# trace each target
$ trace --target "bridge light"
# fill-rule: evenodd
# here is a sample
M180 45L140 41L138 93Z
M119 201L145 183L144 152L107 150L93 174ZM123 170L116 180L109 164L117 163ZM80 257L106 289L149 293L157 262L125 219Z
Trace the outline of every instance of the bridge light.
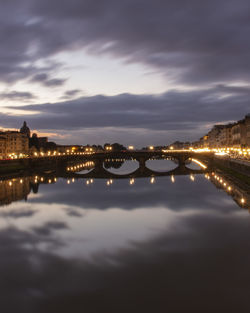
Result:
M149 146L149 150L154 150L154 146Z
M205 169L208 167L206 165L201 162L197 160L192 158L191 161L192 161L197 164L201 166L201 167Z
M129 145L131 146L128 146L128 150L134 150L134 146L133 145Z

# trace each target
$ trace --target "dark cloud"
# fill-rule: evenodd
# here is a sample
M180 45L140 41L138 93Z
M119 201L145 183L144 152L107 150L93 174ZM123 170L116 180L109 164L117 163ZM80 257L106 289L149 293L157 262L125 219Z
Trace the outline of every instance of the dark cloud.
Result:
M31 80L31 82L37 82L42 84L47 87L53 87L62 86L66 81L66 79L51 79L49 75L45 73L41 73L34 75Z
M49 87L53 87L62 86L66 81L66 79L50 79L44 82L45 87L46 86Z
M30 92L29 92L12 91L8 92L4 92L0 93L0 99L3 100L22 100L20 101L32 100L36 98L36 96Z
M75 90L69 90L65 92L65 95L68 96L74 96L80 92L82 91L78 89L73 89Z
M184 85L196 86L206 84L195 91L170 91L160 96L144 95L140 96L125 94L112 97L97 96L93 97L85 97L72 101L23 108L39 112L29 117L31 127L43 129L53 129L64 133L96 130L96 139L102 133L105 141L112 133L115 140L120 130L122 139L128 137L125 133L129 130L138 138L147 132L151 140L158 139L157 143L163 142L164 138L194 139L202 135L212 123L240 119L249 111L250 51L249 31L250 27L249 0L212 0L205 3L194 0L188 2L183 0L173 1L128 0L122 1L108 0L102 3L88 0L60 1L38 0L1 1L0 24L1 49L0 54L0 79L4 81L13 81L27 77L48 87L63 86L65 79L52 77L54 69L63 65L47 61L52 57L56 57L57 53L75 51L82 48L92 55L108 54L127 62L142 63L154 68L168 77L169 81ZM10 116L0 115L1 125L16 127L16 121ZM77 90L68 90L61 99L68 100L78 94ZM82 134L75 134L74 138L82 138ZM178 136L183 129L182 138ZM84 137L93 139L94 135Z
M37 74L33 77L32 77L31 81L36 82L43 82L48 80L49 79L48 74L44 73L40 73L38 74Z
M52 232L56 231L57 230L67 229L68 227L66 223L57 221L50 221L44 225L36 227L33 228L33 230L37 235L42 236L48 236L52 234Z
M74 90L69 90L64 93L64 96L62 96L62 99L68 99L76 96L80 94L79 93L82 91L79 89L72 89Z
M37 212L37 211L32 210L28 209L20 210L21 209L17 210L12 209L12 210L5 211L1 211L0 213L0 217L13 219L26 218L34 216Z
M142 132L156 132L151 139L157 140L157 136L161 136L161 142L178 138L180 133L188 139L197 139L207 131L214 123L231 121L243 118L249 111L249 96L250 92L248 87L234 87L219 85L213 88L207 89L184 91L173 90L160 95L141 95L123 94L115 96L102 96L84 97L74 100L61 102L52 104L30 105L22 106L17 109L38 112L29 116L24 116L28 121L31 127L36 127L40 129L52 129L64 132L84 132L84 129L100 131L103 135L105 130L116 129L117 137L119 130L127 133L134 131L133 138L139 142L139 138ZM0 115L0 122L3 126L16 127L16 119L11 116ZM172 138L168 138L170 134Z
M249 10L249 0L212 0L206 3L195 0L187 1L183 0L173 1L128 0L120 2L113 0L108 0L102 3L88 0L60 1L38 0L6 1L2 0L0 16L1 41L0 64L0 76L2 80L12 80L19 79L31 74L36 68L33 63L38 60L43 60L59 52L74 50L83 47L93 54L108 53L124 59L128 62L144 63L157 68L171 79L187 84L197 84L204 83L250 81L249 59L250 45L248 38L250 25Z

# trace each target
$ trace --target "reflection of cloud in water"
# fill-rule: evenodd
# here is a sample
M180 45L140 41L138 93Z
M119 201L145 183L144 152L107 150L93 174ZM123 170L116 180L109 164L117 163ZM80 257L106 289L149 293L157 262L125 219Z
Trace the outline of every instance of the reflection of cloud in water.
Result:
M174 313L187 312L249 312L250 307L248 297L250 283L249 264L249 243L250 221L248 212L240 209L227 195L219 190L202 176L197 175L192 182L189 177L176 177L174 185L169 177L157 178L154 184L150 184L150 179L138 179L133 186L129 186L129 180L115 180L112 186L107 187L104 180L95 180L91 187L87 187L82 179L67 186L67 181L60 179L54 184L39 185L39 197L28 198L27 202L14 202L0 209L0 277L1 306L4 313L18 312L23 307L27 313L48 313L72 311L76 312L82 308L87 312L124 312L164 313L168 310Z
M166 172L174 169L178 167L178 163L173 162L175 161L167 160L148 160L146 163L146 165L149 169L161 172Z
M128 211L117 209L111 209L104 211L97 210L95 209L91 210L74 207L70 208L74 214L68 214L69 208L55 203L50 205L41 203L33 204L32 209L36 211L36 215L32 215L30 210L26 209L26 218L18 221L12 220L11 225L17 229L34 233L42 238L50 236L65 243L64 248L57 252L69 257L78 256L88 257L93 253L103 250L109 252L128 246L131 241L137 241L144 240L164 230L177 218L175 213L165 208L156 208ZM20 202L19 212L23 210ZM10 208L8 212L13 212Z
M150 184L150 178L140 179L135 179L135 183L131 186L128 179L114 180L112 186L105 186L105 180L100 179L96 179L92 185L86 187L85 180L76 180L68 186L66 180L59 179L56 184L50 185L40 185L39 190L43 195L42 201L46 203L54 202L90 209L98 209L103 210L116 207L127 210L131 210L138 208L167 207L174 210L185 210L187 206L198 210L202 209L206 209L208 202L212 199L211 209L213 209L212 204L216 205L216 209L225 210L235 210L235 203L225 194L221 192L209 181L205 179L203 175L195 175L195 181L191 181L189 176L175 176L175 183L171 183L171 177L157 177L154 184ZM225 207L224 199L229 199L230 203ZM32 199L28 201L34 203L40 200Z
M25 212L26 216L17 220L13 217L10 224L20 230L27 231L35 234L42 239L46 237L49 237L62 243L59 248L54 250L55 253L69 257L81 257L88 258L92 255L104 251L108 253L114 252L122 248L128 248L132 242L138 242L147 240L164 232L178 232L181 226L183 232L183 220L190 216L198 216L203 214L212 215L223 216L232 214L233 210L218 210L223 203L215 204L212 208L210 202L206 203L206 208L200 210L191 203L187 202L185 207L180 210L174 210L165 206L140 207L139 209L127 210L122 210L119 208L110 208L104 211L97 208L93 208L63 205L59 203L35 203L29 204L20 202L13 205L15 212ZM50 245L40 245L39 248L43 250L50 249ZM10 205L8 212L12 212L13 210ZM32 214L35 210L36 214ZM9 220L12 218L10 214ZM0 225L2 224L0 218Z
M0 231L0 248L2 252L0 262L0 274L2 278L0 286L0 291L4 298L1 304L4 313L17 312L25 304L26 312L48 313L57 312L68 312L68 308L75 312L81 308L88 312L139 312L157 312L164 313L168 309L173 313L186 312L248 312L250 308L248 297L250 282L249 266L250 258L248 252L250 248L249 237L250 221L245 212L236 210L237 214L233 212L225 217L223 212L209 211L198 212L190 211L180 213L167 211L167 214L162 216L166 210L151 210L165 219L166 226L170 217L169 227L164 228L162 222L156 224L157 229L153 235L130 240L130 244L112 252L103 249L94 255L93 259L83 260L81 256L86 242L81 240L76 254L71 254L71 258L66 258L55 253L55 249L61 249L60 239L49 236L42 236L12 227ZM54 249L35 249L46 239ZM116 209L98 213L104 215L112 212L116 216ZM95 220L97 212L93 212L91 223ZM145 221L140 219L141 210L138 210L138 220ZM109 221L111 225L115 224L117 217L113 221ZM7 279L6 273L15 279ZM127 214L132 214L135 212L121 212ZM61 241L65 242L64 238L60 236ZM34 249L27 249L28 245ZM149 219L154 218L152 214Z
M38 193L30 193L28 197L29 200L34 199L41 199L43 196L40 192Z
M104 164L104 168L108 171L112 173L123 175L131 173L135 171L139 167L139 163L135 160L126 160L128 161L114 162L107 162Z

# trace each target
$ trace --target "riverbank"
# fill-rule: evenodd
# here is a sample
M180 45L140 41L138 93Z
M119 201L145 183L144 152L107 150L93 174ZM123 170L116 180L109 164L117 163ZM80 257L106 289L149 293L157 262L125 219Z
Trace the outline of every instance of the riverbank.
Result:
M213 162L215 170L217 176L214 182L217 186L221 185L220 188L224 188L227 193L233 197L237 204L250 210L250 205L249 207L250 199L250 167L247 162L237 162L236 160L232 160L219 158L214 158L214 162ZM220 184L223 183L223 185Z
M237 160L228 158L220 157L215 156L214 158L213 156L213 163L216 167L223 168L224 171L230 172L240 178L247 182L249 182L250 178L250 162L246 161Z

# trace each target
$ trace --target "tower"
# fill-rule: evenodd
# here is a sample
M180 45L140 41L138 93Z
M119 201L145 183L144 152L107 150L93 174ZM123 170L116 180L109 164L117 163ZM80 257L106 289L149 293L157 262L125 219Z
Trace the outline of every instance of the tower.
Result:
M23 125L20 129L20 133L26 134L29 139L30 137L30 130L28 126L27 125L26 121L24 121Z

